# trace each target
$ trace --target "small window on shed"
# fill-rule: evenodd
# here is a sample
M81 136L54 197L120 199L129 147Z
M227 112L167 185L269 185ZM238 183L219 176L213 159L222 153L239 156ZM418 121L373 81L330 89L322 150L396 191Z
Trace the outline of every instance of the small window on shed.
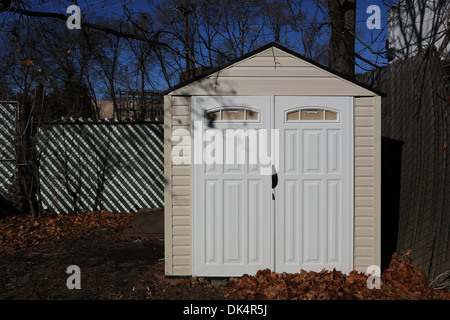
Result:
M216 120L220 120L220 111L214 111L216 112L211 112L207 114L207 116L208 120L212 120L212 121Z
M324 114L323 110L317 109L303 109L305 110L301 110L301 120L315 120L315 121L324 119Z
M298 120L300 119L299 116L299 111L295 111L287 113L287 120L290 121L294 120Z
M223 108L223 109L211 111L207 113L207 120L211 121L258 121L260 114L258 111L245 109L241 108Z
M259 120L259 112L254 111L250 110L246 110L246 120L251 120L255 121Z
M334 111L318 108L312 107L310 108L303 108L299 110L290 111L286 113L286 121L288 122L309 121L338 121L338 113Z
M332 111L327 111L329 110L325 111L325 120L337 120L337 113Z
M245 120L245 110L222 110L221 112L222 116L221 120Z

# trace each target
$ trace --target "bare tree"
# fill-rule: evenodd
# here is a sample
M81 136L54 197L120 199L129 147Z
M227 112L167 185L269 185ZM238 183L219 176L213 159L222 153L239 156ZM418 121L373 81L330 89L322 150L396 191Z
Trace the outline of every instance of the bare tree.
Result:
M328 3L329 16L331 28L331 34L329 44L329 67L343 74L353 77L355 73L355 35L354 37L356 21L356 0L329 0Z
M121 113L117 99L117 89L119 64L120 64L119 58L123 45L123 41L120 37L106 36L99 41L97 46L94 48L92 53L96 63L98 73L103 80L109 97L112 101L115 116L119 118L123 116Z
M0 25L12 42L7 55L0 51L3 58L0 63L8 66L6 84L2 87L18 90L23 96L24 103L20 105L20 112L23 123L18 125L25 143L31 147L32 130L28 133L25 119L36 119L36 107L46 105L50 102L67 106L58 115L80 112L76 106L87 101L82 96L95 101L98 94L104 91L113 102L116 115L122 117L117 99L118 87L128 89L133 86L140 91L142 101L146 90L160 88L153 78L161 78L165 86L171 86L204 70L232 60L270 41L275 41L302 52L308 57L322 62L330 51L330 67L353 76L355 61L354 43L357 38L354 15L357 0L315 0L316 6L311 14L306 14L301 0L175 0L153 3L148 13L137 15L125 1L120 1L123 13L118 19L99 19L85 13L81 22L81 30L69 32L65 27L67 15L43 10L35 4L47 4L47 0L0 0ZM31 94L35 88L46 99L46 103L37 103ZM35 163L37 158L28 152L21 161ZM27 44L24 36L17 36L28 31L34 41ZM98 109L93 104L90 115L98 116ZM57 0L54 2L67 6L73 1ZM36 191L31 187L21 193L32 194ZM325 36L331 30L330 47Z

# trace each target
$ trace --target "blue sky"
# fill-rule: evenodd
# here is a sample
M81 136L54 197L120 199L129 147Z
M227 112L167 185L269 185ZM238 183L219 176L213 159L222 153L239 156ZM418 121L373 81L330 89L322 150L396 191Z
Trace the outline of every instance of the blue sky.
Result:
M376 46L384 46L386 28L380 32L384 33L379 38L380 30L369 30L366 25L366 21L370 15L365 12L370 5L376 5L380 7L381 11L381 25L383 28L386 24L387 18L387 9L389 8L384 5L382 0L357 0L357 13L356 11L357 28L358 34L366 41L370 43L372 39L376 39ZM117 0L77 0L83 15L87 14L106 17L116 15L120 15L123 13L121 1ZM124 0L128 5L128 7L136 11L148 11L150 8L149 1L145 0ZM48 0L48 4L44 8L53 11L64 13L66 8L64 6L60 1L54 0ZM303 0L302 4L306 10L312 10L315 5L314 0ZM361 45L356 41L358 52L365 47ZM157 3L165 0L153 0Z
M357 26L356 27L358 35L361 35L363 41L367 43L373 43L372 48L375 51L384 50L385 46L385 42L387 39L387 12L389 7L385 6L381 0L373 1L368 1L360 0L357 1L356 22ZM372 15L367 13L367 8L372 5L376 5L380 7L381 21L381 29L379 30L375 29L371 30L367 28L367 19ZM376 57L368 50L358 41L356 41L356 52L363 50L363 57L372 60L376 60ZM387 63L387 61L383 60L377 60L381 63Z
M386 25L387 21L387 12L388 8L384 5L382 0L357 0L357 9L356 14L357 28L356 26L357 35L366 43L371 44L371 48L375 51L384 50L385 45L387 29ZM106 17L111 16L121 16L123 13L122 5L120 0L78 0L77 2L80 7L83 16L101 16ZM371 30L366 27L367 20L371 14L366 13L367 8L372 5L376 5L380 7L381 15L381 30L375 29ZM151 1L145 0L122 0L134 11L147 11L151 10L151 3L159 3L165 0L155 0ZM35 9L64 13L66 9L65 4L72 4L71 1L48 0L47 5ZM378 64L386 64L387 62L374 55L362 44L357 39L356 44L356 52L360 53L363 57L372 61ZM308 11L314 10L315 3L314 0L303 0L302 7ZM366 69L372 69L372 67L359 61ZM357 66L355 72L362 72L363 70Z

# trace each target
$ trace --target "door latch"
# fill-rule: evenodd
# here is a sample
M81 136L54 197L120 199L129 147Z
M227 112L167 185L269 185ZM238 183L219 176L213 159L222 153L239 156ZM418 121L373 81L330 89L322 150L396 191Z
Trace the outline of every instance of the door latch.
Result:
M273 189L277 186L278 182L278 176L275 168L272 164L272 189Z
M276 185L277 187L278 181L278 176L275 168L272 164L272 189L275 189ZM275 200L275 195L273 191L272 194L272 200Z

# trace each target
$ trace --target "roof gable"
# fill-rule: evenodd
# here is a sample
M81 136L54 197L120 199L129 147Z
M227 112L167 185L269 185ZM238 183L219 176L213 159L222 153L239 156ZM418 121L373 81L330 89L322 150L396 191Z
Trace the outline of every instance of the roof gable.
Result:
M251 95L270 95L270 89L274 94L331 95L384 95L365 84L360 83L353 79L336 72L276 43L270 43L222 66L218 67L173 87L163 92L164 95L228 95L232 94Z

